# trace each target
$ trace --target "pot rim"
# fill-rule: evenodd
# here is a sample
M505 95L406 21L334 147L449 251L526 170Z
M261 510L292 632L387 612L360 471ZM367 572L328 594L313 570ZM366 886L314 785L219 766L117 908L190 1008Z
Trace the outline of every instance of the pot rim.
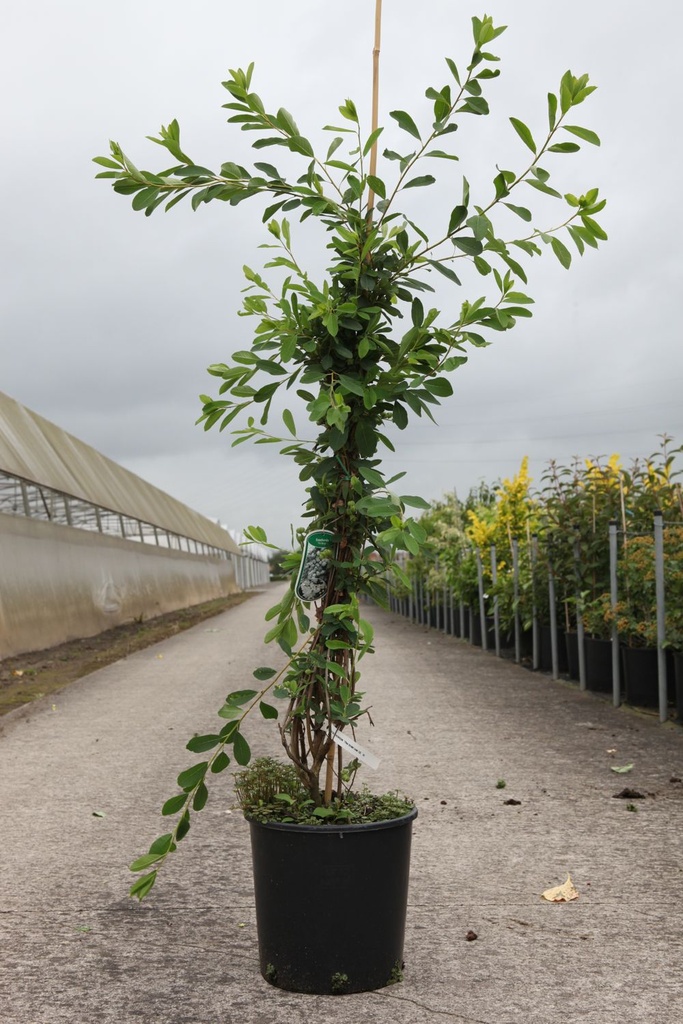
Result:
M408 813L400 817L376 822L342 824L344 823L311 825L292 822L272 821L263 821L244 815L245 819L251 827L256 827L278 831L329 835L377 831L401 826L413 821L418 816L418 810L415 805Z

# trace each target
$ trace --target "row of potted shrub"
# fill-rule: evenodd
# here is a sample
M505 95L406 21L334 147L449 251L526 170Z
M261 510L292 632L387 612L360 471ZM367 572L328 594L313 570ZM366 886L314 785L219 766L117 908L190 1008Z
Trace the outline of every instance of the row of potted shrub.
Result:
M428 593L432 604L452 608L451 631L458 631L461 607L471 610L474 624L479 614L498 618L503 645L514 646L515 618L530 658L530 634L535 621L538 631L535 667L549 667L550 625L558 631L556 654L559 670L579 679L578 634L583 634L584 680L589 689L612 690L612 638L617 633L621 647L626 700L641 705L657 706L657 613L653 524L655 512L663 513L665 640L671 680L678 663L683 688L683 607L683 501L674 457L680 452L665 435L657 452L624 468L618 458L575 460L569 467L550 462L538 489L533 489L525 458L516 477L493 486L481 485L462 502L455 494L445 496L420 518L430 543L407 567L414 580L422 581L422 599L414 587L413 601L418 604ZM617 603L612 598L610 573L610 523L616 536ZM649 682L637 683L633 663L649 666Z

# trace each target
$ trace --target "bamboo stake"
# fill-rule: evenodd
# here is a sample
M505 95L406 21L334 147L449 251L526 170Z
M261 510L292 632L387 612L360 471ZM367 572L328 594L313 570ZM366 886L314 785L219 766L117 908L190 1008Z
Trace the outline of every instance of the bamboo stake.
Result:
M372 103L372 118L371 131L375 132L378 126L379 92L379 66L381 35L382 0L376 0L375 13L375 33L373 53L373 80ZM375 140L370 152L370 175L376 176L377 160L377 140ZM368 221L371 220L374 207L375 193L370 189L368 201L367 214Z
M326 758L326 780L324 798L324 805L329 808L332 798L334 770L335 748L335 744L331 741Z

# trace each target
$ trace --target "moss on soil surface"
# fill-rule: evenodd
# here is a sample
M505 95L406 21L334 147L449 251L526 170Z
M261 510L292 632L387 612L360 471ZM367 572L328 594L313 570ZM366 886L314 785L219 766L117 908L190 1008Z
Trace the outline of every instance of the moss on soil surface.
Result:
M95 636L66 642L50 649L23 654L0 661L0 717L14 709L57 692L75 680L195 625L241 603L250 597L250 593L239 593L160 616L147 621L124 624Z

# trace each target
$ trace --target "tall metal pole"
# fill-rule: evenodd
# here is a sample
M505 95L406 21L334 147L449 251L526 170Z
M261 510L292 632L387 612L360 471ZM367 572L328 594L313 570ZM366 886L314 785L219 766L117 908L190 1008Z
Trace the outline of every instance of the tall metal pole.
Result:
M497 593L494 593L494 627L495 653L497 657L501 657L500 626L499 602ZM490 552L492 583L495 592L497 581L497 564L496 545L492 544Z
M585 638L582 607L581 581L582 577L581 566L580 537L577 530L574 543L574 556L576 580L576 608L577 648L579 675L579 684L580 690L586 690L585 644Z
M476 550L476 558L478 578L479 606L481 623L481 646L484 651L488 650L485 608L484 590L483 581L483 572L481 556L479 549Z
M539 626L535 593L536 585L536 572L538 557L538 536L532 534L531 557L532 579L532 668L536 671L539 667L540 658L539 643Z
M661 722L666 722L668 715L667 675L666 656L664 645L666 639L665 612L664 561L664 534L662 513L660 509L654 513L655 582L656 602L658 677L659 717Z
M612 618L612 628L611 632L612 654L613 698L613 706L618 707L621 701L620 684L620 657L616 610L618 599L617 566L618 549L617 544L617 520L611 520L609 526L610 579L610 587Z
M519 664L521 660L521 626L519 608L519 547L518 540L515 538L512 543L513 565L513 594L514 616L515 659L515 663Z

